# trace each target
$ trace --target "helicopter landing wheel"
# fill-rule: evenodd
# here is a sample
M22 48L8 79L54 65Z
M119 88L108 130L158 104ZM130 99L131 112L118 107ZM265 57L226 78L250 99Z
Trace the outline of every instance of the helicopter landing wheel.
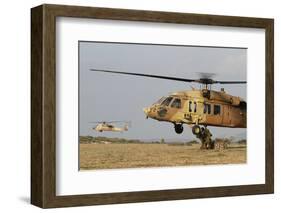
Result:
M199 135L201 133L201 129L199 125L194 125L192 128L192 133L195 135Z
M181 134L183 131L183 125L181 124L175 124L174 127L175 131L177 134Z

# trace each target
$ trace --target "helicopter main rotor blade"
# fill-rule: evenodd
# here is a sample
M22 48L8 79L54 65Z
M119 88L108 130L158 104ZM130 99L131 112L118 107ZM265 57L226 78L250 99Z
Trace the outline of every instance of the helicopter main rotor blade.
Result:
M246 81L215 81L215 83L222 84L245 84L248 82Z
M90 71L100 72L113 73L117 74L130 75L146 77L162 79L168 80L172 80L186 82L196 82L199 80L191 79L187 79L174 77L164 76L152 75L148 74L132 73L116 71L111 70L95 69L90 69Z
M94 121L92 122L87 122L90 123L126 123L129 121Z
M180 78L176 77L163 76L146 74L136 73L131 73L118 71L99 69L90 69L90 71L99 72L111 73L127 75L139 76L146 77L161 79L178 81L185 82L194 82L208 85L209 84L243 84L248 83L245 81L217 81L213 80L210 78L191 79Z

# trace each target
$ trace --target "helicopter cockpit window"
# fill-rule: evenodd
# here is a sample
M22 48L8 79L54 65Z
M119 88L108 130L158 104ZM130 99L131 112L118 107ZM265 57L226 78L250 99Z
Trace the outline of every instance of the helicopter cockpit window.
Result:
M158 100L155 104L161 104L164 100L165 98L166 100L166 97L162 97L162 98Z
M181 99L177 98L175 98L171 105L171 107L176 108L181 108Z
M216 115L220 114L220 108L221 110L220 105L214 105L214 115Z
M169 97L165 99L161 104L161 105L168 106L172 100L173 98L174 97Z
M204 114L211 114L211 105L210 104L206 104L205 102L204 107Z

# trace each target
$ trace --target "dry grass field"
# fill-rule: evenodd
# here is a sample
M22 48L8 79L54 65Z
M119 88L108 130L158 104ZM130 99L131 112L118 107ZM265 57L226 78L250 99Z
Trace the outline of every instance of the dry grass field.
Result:
M246 163L246 145L238 144L230 144L226 150L200 150L200 144L184 145L158 144L116 144L112 143L108 144L104 144L90 143L86 144L80 143L80 170L103 169L128 168L155 167L186 166L197 165L226 164L239 164Z

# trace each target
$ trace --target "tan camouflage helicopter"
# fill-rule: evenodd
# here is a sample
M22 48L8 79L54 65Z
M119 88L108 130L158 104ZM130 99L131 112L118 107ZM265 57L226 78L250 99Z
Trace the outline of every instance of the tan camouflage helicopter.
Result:
M211 89L211 84L246 84L246 81L217 81L210 78L210 75L206 74L200 79L189 79L173 77L153 75L137 73L132 73L108 70L91 69L91 71L130 75L161 79L185 82L195 82L203 85L201 89L195 89L184 91L180 91L172 93L165 97L163 97L149 107L144 108L143 110L147 117L160 121L172 122L176 133L181 134L183 131L183 124L189 125L192 129L193 134L197 136L201 140L202 144L201 148L212 149L215 145L211 138L212 135L206 126L238 128L246 128L247 106L246 101L239 97L230 95L225 92L223 88L219 91L215 91Z
M94 127L92 129L99 132L108 131L117 132L121 132L128 131L129 123L131 122L123 121L109 121L107 122L103 121L101 122L89 122L92 123L96 123L98 124ZM116 127L116 126L112 124L115 123L125 123L124 127Z

